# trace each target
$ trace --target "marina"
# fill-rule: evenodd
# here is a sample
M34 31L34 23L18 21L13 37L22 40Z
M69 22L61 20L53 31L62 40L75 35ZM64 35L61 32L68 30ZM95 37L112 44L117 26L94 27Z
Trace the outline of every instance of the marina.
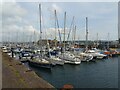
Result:
M106 25L101 27L100 24L103 25L103 18L94 18L86 14L80 17L79 17L82 13L77 14L75 13L71 13L69 9L66 7L69 3L59 3L55 4L49 3L50 4L40 3L33 3L34 9L30 9L26 8L30 11L25 13L36 15L32 18L27 16L23 18L25 18L32 21L33 26L25 26L21 23L17 24L22 26L21 27L13 26L15 28L14 32L8 30L7 32L8 26L12 28L9 24L5 24L3 29L2 36L3 39L0 46L0 53L2 57L3 75L2 80L3 78L3 88L14 88L14 84L16 88L42 88L60 90L78 88L82 88L86 89L93 88L97 89L98 88L115 89L119 88L118 65L120 58L120 47L119 32L117 38L115 33L111 30L116 29L116 25L110 24L111 26L107 27L109 20L104 21ZM33 4L25 3L16 3L22 7L28 7ZM58 8L57 5L62 5L68 9L61 10L59 6ZM77 3L70 3L76 5L72 8L81 7ZM98 5L100 7L98 3L94 4L92 2L93 6L90 3L90 8ZM23 20L22 14L20 19L19 16L14 18L19 19L19 20ZM31 23L26 21L22 23L27 25ZM104 7L109 3L105 3L103 7L108 9L108 7ZM15 82L12 84L7 81ZM10 74L10 77L7 77L8 73ZM52 5L52 8L48 8L51 7L48 5ZM79 12L83 11L80 8ZM109 4L111 5L117 5L116 4ZM82 4L85 6L88 4ZM47 4L49 7L46 8ZM98 14L95 13L96 17ZM77 20L80 18L81 21ZM97 23L97 21L100 22L102 23ZM8 6L13 4L8 4ZM35 23L33 19L33 18L35 19ZM94 8L98 13L98 11ZM7 17L3 19L9 18ZM84 11L88 10L89 8ZM5 14L7 13L2 12Z
M57 88L61 88L62 86L66 84L70 84L74 86L74 88L87 88L85 87L94 88L118 88L118 62L120 58L120 53L119 55L120 49L116 49L116 56L114 52L113 54L115 55L108 55L107 57L103 58L93 58L93 56L90 60L86 59L85 60L87 61L81 61L80 62L81 58L79 60L79 58L74 61L74 59L69 59L68 58L64 59L59 59L62 60L63 64L57 64L54 60L54 63L49 57L44 59L40 58L39 54L36 55L38 56L34 56L34 52L31 52L31 51L27 49L26 58L24 58L21 56L19 56L23 53L19 51L19 53L14 51L12 56L12 51L10 55L10 51L4 48L6 47L4 45L3 49L3 53L7 55L8 55L8 57L14 58L16 62L17 61L20 62L30 70L34 71L37 75L41 77L45 80L47 81L55 87ZM74 56L69 56L73 58L77 55L80 55L77 53L81 53L81 51L76 51L76 54L70 54L74 52L72 52L68 53L68 55L72 55ZM15 61L13 60L12 60L13 63ZM66 59L68 59L68 60L66 62ZM78 64L77 62L76 60L78 60ZM89 83L87 82L92 81ZM112 54L112 53L113 52L109 53ZM81 48L80 50L82 50ZM29 53L27 52L29 51ZM61 62L60 60L59 62ZM94 52L95 54L95 51ZM69 60L71 61L68 61Z
M70 84L74 86L74 88L118 88L118 62L120 59L120 57L114 57L116 58L111 58L102 60L98 60L95 62L86 62L82 63L79 65L71 65L67 64L63 66L57 66L53 67L51 71L43 70L37 68L31 67L31 69L35 70L36 73L41 76L46 80L57 88L61 88L64 84Z

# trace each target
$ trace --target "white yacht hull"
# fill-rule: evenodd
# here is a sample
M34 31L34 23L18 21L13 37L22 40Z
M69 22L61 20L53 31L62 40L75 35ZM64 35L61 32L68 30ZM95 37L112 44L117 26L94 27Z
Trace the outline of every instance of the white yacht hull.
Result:
M61 55L60 53L59 58L65 61L65 63L74 64L80 64L81 62L81 60L73 55L73 54L67 52L62 54Z

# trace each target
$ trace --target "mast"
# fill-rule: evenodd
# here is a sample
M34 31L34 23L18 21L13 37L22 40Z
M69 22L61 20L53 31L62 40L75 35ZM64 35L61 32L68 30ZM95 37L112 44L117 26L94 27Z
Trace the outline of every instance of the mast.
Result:
M70 35L72 28L71 30L74 20L74 15L71 23L70 28L67 39L68 42Z
M55 13L56 22L58 30L60 42L60 45L62 41L61 37L61 34L59 28L59 24L57 16L57 13Z
M86 17L86 50L88 50L88 17Z
M98 32L97 35L97 39L96 46L98 49Z
M41 4L39 4L39 9L40 21L40 41L42 38L42 34L41 23Z
M34 29L34 33L33 37L34 35L34 40L33 40L35 44L36 40L35 35L35 31Z
M30 41L29 39L30 44L32 44L33 38L33 36L31 32L30 34Z
M120 46L120 0L118 3L118 43Z
M78 37L79 49L80 47L80 36L78 36Z
M75 43L76 35L76 26L75 24L74 31L74 45L75 47Z
M25 40L24 35L24 30L22 34L23 34L22 40L23 38L22 42L23 40L23 44L25 42L24 38Z
M108 47L107 47L109 50L109 45L110 41L109 43L110 34L108 32Z
M65 51L65 47L66 49L65 44L65 35L66 23L66 11L64 14L64 40L63 38L64 42L64 53Z
M74 44L73 42L74 48L75 48L75 44L76 34L76 26L75 24L74 31ZM74 49L74 50L75 53L75 49Z
M57 46L56 35L56 9L55 12L55 49Z
M17 39L17 45L18 43L18 39L19 41L18 36L18 32L16 32L16 39L17 37L16 41Z
M42 34L41 21L41 4L39 4L39 9L40 21L40 38L39 39L40 51L42 51L42 48L40 44L42 43ZM41 55L42 57L42 52Z
M72 44L74 47L74 37L75 31L74 33L75 27L74 19L73 17L73 22L72 33Z

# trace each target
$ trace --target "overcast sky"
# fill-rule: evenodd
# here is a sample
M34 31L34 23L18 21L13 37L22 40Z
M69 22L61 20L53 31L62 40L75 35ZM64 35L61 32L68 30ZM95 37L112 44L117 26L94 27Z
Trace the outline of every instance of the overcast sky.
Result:
M118 38L118 3L116 2L73 2L49 2L44 2L46 3L41 3L42 7L42 24L43 38L52 38L52 40L55 36L55 29L54 31L55 25L55 21L54 12L55 8L57 10L57 14L59 21L60 28L61 32L63 31L64 23L64 14L65 10L67 14L66 23L66 33L67 33L70 27L71 21L72 21L72 17L75 16L75 24L77 28L76 33L76 39L85 40L85 18L88 17L89 38L89 40L96 40L97 38L97 32L98 34L98 39L101 40L106 40L110 39L113 40L117 40ZM39 3L27 2L19 2L15 3L2 3L2 11L0 11L1 14L2 12L2 30L3 40L17 40L22 41L35 39L39 38L39 9L38 7ZM58 33L57 31L57 38L59 41ZM108 38L108 33L110 34L110 38ZM35 35L36 37L33 36ZM71 40L71 35L70 38ZM35 30L35 34L34 32Z

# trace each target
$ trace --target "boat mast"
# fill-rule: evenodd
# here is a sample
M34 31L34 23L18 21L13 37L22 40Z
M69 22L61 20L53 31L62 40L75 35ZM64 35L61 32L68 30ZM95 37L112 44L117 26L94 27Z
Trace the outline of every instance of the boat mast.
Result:
M98 49L98 32L97 35L97 39L96 46Z
M74 15L71 23L70 28L67 39L68 42L70 35L72 28L72 27L74 20Z
M88 17L86 17L86 50L88 50Z
M50 51L50 47L49 42L47 37L46 30L45 31L45 35L46 33L45 38L47 41L47 45L49 58L51 57Z
M66 48L65 45L65 35L66 23L66 11L64 14L64 51L63 51L64 53Z
M56 37L56 9L55 11L55 50L57 48L57 44Z
M33 42L35 43L36 42L35 33L35 29L34 32L34 38Z
M25 40L24 35L24 30L22 34L23 36L22 37L23 41L22 39L23 43L25 42L24 38Z
M76 34L76 26L75 24L74 31L74 44L73 42L74 48L75 48L75 44ZM75 53L75 49L74 49L74 50Z
M75 47L75 43L76 35L76 26L75 24L74 31L74 45Z
M18 37L18 32L16 32L17 43L17 45L19 40Z
M74 19L73 18L73 22L72 33L72 44L74 48L74 37L75 31L74 33L75 27Z
M61 37L61 34L59 28L59 24L57 16L57 13L55 13L55 15L57 26L59 35L60 43L60 45L62 41Z
M110 41L109 43L110 34L108 32L108 45L107 49L109 49L109 45Z
M42 34L41 21L41 4L39 4L39 9L40 21L40 36L39 40L40 50L41 51L42 51L42 48L40 44L42 43ZM42 52L41 52L41 56L42 56Z

